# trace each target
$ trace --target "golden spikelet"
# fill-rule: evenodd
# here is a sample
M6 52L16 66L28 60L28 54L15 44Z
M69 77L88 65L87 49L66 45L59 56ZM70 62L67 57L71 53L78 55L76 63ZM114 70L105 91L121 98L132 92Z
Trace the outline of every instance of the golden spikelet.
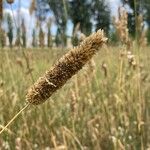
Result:
M129 37L128 26L128 16L127 12L124 7L119 7L118 10L119 17L118 19L114 18L114 23L118 37L123 44L128 45L130 41Z
M53 93L64 85L67 81L69 79L79 71L92 57L107 40L107 39L104 35L102 30L100 30L86 38L85 39L80 45L74 48L64 55L51 69L47 71L43 77L39 78L37 82L29 89L27 94L26 96L26 100L30 103L36 105L40 104L46 101Z

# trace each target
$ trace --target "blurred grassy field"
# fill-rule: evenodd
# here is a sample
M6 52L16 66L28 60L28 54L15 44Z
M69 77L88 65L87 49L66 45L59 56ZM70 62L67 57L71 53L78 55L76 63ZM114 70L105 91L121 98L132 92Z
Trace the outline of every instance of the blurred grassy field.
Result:
M9 127L0 137L0 149L16 150L27 149L27 150L34 149L45 150L54 149L61 150L65 149L100 150L98 149L107 150L145 150L150 148L150 66L150 47L140 48L134 47L131 52L127 52L124 47L105 47L94 57L92 61L88 64L61 89L51 97L48 101L41 105L28 107ZM25 97L28 87L33 84L31 72L35 81L48 69L52 66L61 55L66 52L61 49L54 49L50 50L46 49L30 50L25 50L27 60L23 56L22 51L16 50L9 50L0 50L0 129L25 105ZM134 57L134 64L130 63L131 56ZM29 60L29 65L27 68L27 62Z

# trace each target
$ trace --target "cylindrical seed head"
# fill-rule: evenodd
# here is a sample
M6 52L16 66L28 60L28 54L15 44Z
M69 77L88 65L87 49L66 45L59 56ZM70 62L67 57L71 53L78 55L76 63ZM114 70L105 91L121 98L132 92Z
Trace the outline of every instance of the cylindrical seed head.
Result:
M107 39L104 35L102 30L99 30L95 33L94 33L88 37L78 46L74 48L64 55L51 69L47 71L43 77L39 78L35 84L29 88L28 92L26 96L26 100L30 103L36 105L40 104L46 101L53 93L64 85L67 81L69 79L79 71L91 58L107 40Z

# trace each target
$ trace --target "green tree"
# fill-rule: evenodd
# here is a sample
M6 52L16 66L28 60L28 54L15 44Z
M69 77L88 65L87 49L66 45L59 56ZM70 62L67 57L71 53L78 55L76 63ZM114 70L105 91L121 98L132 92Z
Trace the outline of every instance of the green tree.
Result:
M20 46L21 45L20 36L20 27L17 27L17 33L16 37L15 46Z
M41 26L40 24L39 37L39 45L40 47L44 47L45 43L45 35Z
M13 35L13 23L12 18L10 14L7 15L7 20L8 30L7 34L9 41L9 45L12 49Z
M147 36L148 44L150 44L150 28L148 28L147 32Z
M37 45L36 33L35 29L33 29L32 34L32 46L34 47L38 46Z
M57 30L57 34L59 34L58 36L61 38L60 43L62 46L66 46L67 37L66 36L67 19L67 18L63 2L62 0L54 0L56 1L52 0L48 0L48 4L49 4L51 10L53 11L55 18L58 29Z
M0 0L0 26L3 18L3 0Z
M80 23L80 28L81 32L85 34L85 35L89 35L91 33L92 27L92 23L91 19L92 15L91 6L91 2L87 0L72 0L70 1L69 2L69 12L70 18L73 23L73 34L75 31L75 29L78 23Z
M67 36L66 38L66 33L67 19L66 10L64 6L63 0L38 0L37 5L38 6L37 8L38 16L40 17L38 18L43 20L45 17L45 12L52 11L55 17L55 21L58 29L57 33L61 35L57 35L61 38L61 42L60 40L62 46L66 46ZM66 6L67 4L67 0L65 4Z
M79 31L80 31L86 35L88 35L91 33L93 25L96 21L96 29L101 28L103 28L108 34L110 23L110 12L109 8L107 4L104 0L38 0L37 6L38 5L37 9L38 15L45 15L44 11L45 12L48 12L48 7L46 6L49 6L49 11L50 11L54 14L57 27L56 42L57 42L56 45L60 45L60 44L65 46L66 44L66 33L67 21L70 20L72 21L73 25L73 36L74 36L72 41L76 41L72 43L77 43L77 37L75 33L76 32L76 28L80 23ZM38 17L41 18L45 18L43 17ZM93 19L94 16L94 21Z
M148 29L147 36L148 42L150 45L150 1L148 0L144 0L144 5L146 9L145 18L146 21L148 25Z
M128 4L130 8L132 11L128 12L128 26L129 32L134 38L136 34L136 22L137 20L136 19L139 14L139 0L129 0L131 1L122 0L122 1L124 5L127 4Z
M5 47L6 45L6 35L5 30L0 27L0 47Z
M105 0L93 0L92 3L92 11L93 17L96 23L95 28L96 26L96 30L98 30L100 28L104 30L106 34L107 32L107 34L109 33L110 19L110 10L108 6L108 2L107 4Z
M57 32L55 38L55 43L57 47L61 46L61 32L59 28L58 27Z
M49 20L47 24L47 30L48 28L47 37L47 45L48 47L52 47L52 42L51 29L51 20Z
M21 24L22 36L21 35L22 40L23 44L22 42L23 47L26 47L26 41L27 43L26 38L26 27L24 21L24 19L23 19Z
M124 5L127 4L130 8L133 11L129 11L128 14L128 23L129 33L135 37L135 35L138 36L138 17L140 14L143 15L144 21L147 22L147 23L150 28L150 1L148 0L127 0L129 1L125 0L122 0L122 1Z
M150 28L150 0L144 0L144 6L146 10L145 17L145 19L147 23L149 28Z

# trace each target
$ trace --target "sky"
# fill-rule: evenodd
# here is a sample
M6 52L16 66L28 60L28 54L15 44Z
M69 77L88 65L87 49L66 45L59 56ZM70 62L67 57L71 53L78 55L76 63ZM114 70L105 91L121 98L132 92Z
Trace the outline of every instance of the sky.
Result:
M25 20L25 24L27 28L28 45L32 44L30 43L32 36L32 31L34 27L35 23L35 19L34 15L30 16L29 12L29 8L31 3L31 0L20 0L21 2L21 10L20 8L21 17ZM5 4L4 14L10 13L11 14L16 25L15 26L15 27L18 26L18 17L17 17L19 5L19 0L13 0L15 1L12 5L12 10L11 7L9 4ZM118 6L122 5L120 4L120 0L107 0L110 5L111 13L112 16L116 16L117 14ZM71 35L72 30L73 26L71 22L72 21L68 21L67 28L67 35ZM51 31L52 35L55 35L57 28L55 24L52 24ZM47 24L43 25L43 29L47 29L44 26Z

